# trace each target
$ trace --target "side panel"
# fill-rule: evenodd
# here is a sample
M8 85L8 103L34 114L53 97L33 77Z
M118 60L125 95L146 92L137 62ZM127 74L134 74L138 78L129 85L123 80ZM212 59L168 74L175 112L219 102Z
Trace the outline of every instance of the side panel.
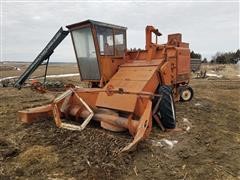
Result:
M157 70L158 66L149 66L145 67L120 67L119 71L117 72L104 88L105 88L109 85L113 86L115 90L117 90L121 87L124 91L131 92L135 92L137 93L143 91L145 86L149 83L150 79L153 77ZM102 107L119 110L129 112L134 112L138 96L134 94L113 94L112 96L108 96L105 92L101 92L98 96L96 104L97 106Z
M188 82L190 77L191 68L190 63L190 50L187 48L177 48L177 81L178 83L183 82Z
M108 81L116 72L117 71L119 66L125 62L123 58L114 59L113 57L109 56L100 56L100 60L101 72L104 81Z
M177 55L176 48L168 48L167 51L167 61L162 65L164 66L161 66L160 70L161 74L162 82L164 85L172 85L176 84L176 57Z
M157 72L157 70L149 81L148 79L148 81L143 90L144 92L148 92L155 93L158 86L159 86L160 80L159 76ZM134 113L136 113L134 114L140 117L144 112L147 104L147 101L144 101L144 98L138 98L137 101Z

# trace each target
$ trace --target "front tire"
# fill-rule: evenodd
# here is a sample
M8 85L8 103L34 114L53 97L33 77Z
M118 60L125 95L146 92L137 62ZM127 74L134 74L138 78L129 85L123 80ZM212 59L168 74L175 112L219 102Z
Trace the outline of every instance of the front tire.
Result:
M176 126L176 121L175 106L172 94L172 88L168 86L160 86L157 91L158 94L162 95L162 97L159 104L158 108L158 112L156 113L160 119L163 126L167 129L174 129Z

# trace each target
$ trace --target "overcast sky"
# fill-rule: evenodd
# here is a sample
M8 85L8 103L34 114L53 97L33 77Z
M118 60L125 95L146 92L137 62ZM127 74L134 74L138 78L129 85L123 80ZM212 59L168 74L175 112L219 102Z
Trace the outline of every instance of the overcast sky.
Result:
M1 31L2 35L1 42L1 60L32 61L45 46L60 27L88 19L91 19L128 27L127 39L128 48L144 48L145 44L145 28L146 24L155 25L163 35L160 39L160 42L165 43L167 34L179 32L183 34L183 41L190 43L190 49L200 53L205 57L210 58L217 52L234 51L239 48L239 1L223 2L208 2L204 1L192 2L152 2L146 1L136 2L132 1L124 2L103 2L65 2L50 2L24 1L20 2L16 1L9 1L2 1L1 14ZM75 61L74 53L69 35L55 51L51 61Z

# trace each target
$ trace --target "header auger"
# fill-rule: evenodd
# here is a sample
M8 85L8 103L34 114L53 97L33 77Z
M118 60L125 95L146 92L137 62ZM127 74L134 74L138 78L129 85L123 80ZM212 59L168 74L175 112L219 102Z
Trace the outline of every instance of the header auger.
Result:
M185 101L191 100L193 93L192 89L188 86L190 77L190 52L188 43L182 42L182 34L168 34L168 42L164 44L158 44L158 37L162 35L157 29L152 26L146 26L146 45L144 50L127 50L126 39L126 30L127 28L95 21L88 20L82 22L66 26L70 32L79 69L81 81L91 83L92 88L71 88L54 100L52 104L25 110L19 112L20 119L24 122L29 123L49 117L53 117L57 126L63 128L74 130L83 130L91 120L99 121L102 127L109 130L118 132L127 130L134 138L132 142L121 150L124 151L130 151L136 146L138 142L148 137L152 127L152 117L162 129L174 129L176 125L176 119L174 101L182 100ZM81 125L75 125L68 123L67 118L81 123ZM153 35L155 35L155 42L152 42Z

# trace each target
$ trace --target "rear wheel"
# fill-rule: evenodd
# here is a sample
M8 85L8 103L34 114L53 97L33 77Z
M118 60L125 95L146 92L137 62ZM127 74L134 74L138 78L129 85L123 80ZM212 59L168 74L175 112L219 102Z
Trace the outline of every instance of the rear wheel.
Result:
M181 88L180 91L180 100L184 102L189 101L193 98L193 95L194 93L192 88L188 86Z
M173 98L172 93L172 88L168 86L160 86L157 91L158 94L162 95L162 97L159 104L158 109L158 110L157 114L160 119L163 126L168 129L174 129L176 126L176 120L175 107Z

